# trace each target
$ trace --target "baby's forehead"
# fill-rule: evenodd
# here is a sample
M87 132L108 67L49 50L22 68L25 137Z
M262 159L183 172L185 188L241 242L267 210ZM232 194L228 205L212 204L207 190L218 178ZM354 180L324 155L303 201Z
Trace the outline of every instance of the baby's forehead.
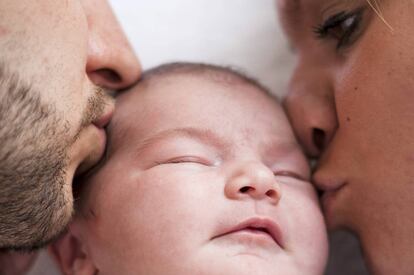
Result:
M149 89L151 86L161 82L176 81L179 79L190 79L212 83L229 87L248 86L272 97L276 100L275 96L271 96L270 91L257 80L241 71L234 68L202 63L185 63L181 62L179 63L170 63L161 65L144 72L140 81L137 83L136 88L141 87Z
M145 144L165 144L159 141L194 140L199 144L212 144L216 147L226 152L239 150L238 155L242 154L238 145L254 154L266 156L266 158L288 156L291 151L301 155L301 150L295 138L287 117L280 105L274 98L264 91L250 83L232 79L201 74L175 73L155 77L145 83L142 82L132 89L126 92L118 99L115 114L108 129L108 157L115 155L120 156L125 153L142 151L133 148L140 148ZM189 90L181 91L182 85L191 86ZM218 89L224 87L223 92ZM226 144L226 146L215 146L218 145ZM180 147L182 151L187 149Z
M109 128L109 135L124 137L127 130L131 128L133 124L144 123L161 113L167 113L179 116L184 112L188 115L182 119L189 121L189 117L198 116L199 112L208 111L212 104L223 112L215 113L215 119L228 120L226 114L244 103L247 108L242 110L240 118L249 117L252 111L268 117L274 122L280 121L289 128L286 117L276 98L263 86L255 80L231 69L211 65L185 64L164 65L144 73L142 80L134 87L117 98L116 112ZM171 117L159 115L160 119L172 120Z
M134 87L120 96L117 100L115 118L122 112L126 116L131 117L133 116L138 117L137 113L144 117L147 115L144 111L151 111L162 106L163 109L177 109L184 110L189 109L198 102L194 102L194 98L201 99L207 105L207 103L215 103L219 106L225 106L231 110L235 105L243 103L247 105L251 108L271 107L267 109L275 110L285 116L278 99L273 95L264 87L250 79L245 79L233 72L210 70L212 71L171 72L152 75L144 79ZM278 120L278 115L273 118ZM220 113L219 117L226 113Z

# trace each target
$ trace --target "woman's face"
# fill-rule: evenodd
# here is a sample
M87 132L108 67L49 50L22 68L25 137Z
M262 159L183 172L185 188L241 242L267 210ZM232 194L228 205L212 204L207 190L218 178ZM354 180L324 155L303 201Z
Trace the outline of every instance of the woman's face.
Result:
M324 191L322 200L329 228L349 228L358 234L371 270L383 274L404 274L408 272L414 240L414 218L412 211L414 204L414 52L414 1L409 0L393 1L355 0L351 1L313 0L278 0L278 8L283 26L297 56L297 62L285 103L291 121L301 142L311 156L321 157L314 178L316 185Z

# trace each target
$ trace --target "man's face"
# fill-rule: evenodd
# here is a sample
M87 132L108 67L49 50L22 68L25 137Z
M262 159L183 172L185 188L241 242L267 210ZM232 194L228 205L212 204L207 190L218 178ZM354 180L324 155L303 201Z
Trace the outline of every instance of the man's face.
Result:
M314 190L308 180L309 173L306 161L296 142L286 118L279 106L267 96L250 86L215 83L198 77L178 76L152 82L149 88L141 87L120 97L110 131L111 141L106 162L96 175L92 177L82 195L81 211L86 217L78 216L73 227L92 256L96 269L105 274L321 274L325 265L327 246L324 225Z
M314 177L317 186L325 192L322 199L327 221L329 227L350 229L358 234L372 271L383 274L412 274L412 269L407 273L407 263L412 263L414 219L412 213L414 205L413 195L414 128L414 53L412 49L414 42L414 2L406 0L400 1L328 1L316 0L290 1L279 0L278 4L283 25L297 54L297 64L291 83L290 90L285 102L290 118L301 141L311 156L318 156L323 153ZM378 13L371 7L370 3L376 7Z
M0 184L0 248L29 248L39 246L56 236L66 225L72 213L72 183L75 173L82 173L91 167L100 159L105 147L105 134L103 128L112 116L113 103L106 94L106 89L116 90L130 86L139 76L140 68L137 60L106 2L101 0L69 1L13 1L5 0L0 3L0 84Z

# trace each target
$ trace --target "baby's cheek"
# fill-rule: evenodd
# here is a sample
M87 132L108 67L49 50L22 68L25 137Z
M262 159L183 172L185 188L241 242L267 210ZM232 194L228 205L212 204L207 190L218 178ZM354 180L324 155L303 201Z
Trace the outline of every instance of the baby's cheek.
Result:
M316 262L325 262L327 255L327 235L324 220L314 188L310 184L300 183L302 184L285 186L282 190L282 194L281 207L284 212L283 214L286 224L285 231L288 239L287 242L292 252L297 254L299 258L309 259L309 263L311 263L312 259Z
M323 216L315 190L311 184L301 183L284 189L284 193L285 205L285 210L288 220L290 247L296 258L311 270L320 270L321 275L325 267L328 255L328 244L326 228Z

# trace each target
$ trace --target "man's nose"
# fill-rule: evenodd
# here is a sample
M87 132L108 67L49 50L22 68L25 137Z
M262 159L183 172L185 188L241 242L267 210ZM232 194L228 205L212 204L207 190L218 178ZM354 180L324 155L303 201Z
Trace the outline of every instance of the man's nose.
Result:
M279 202L281 195L280 185L276 181L273 172L263 164L254 162L245 162L236 164L231 169L231 173L227 180L225 187L225 194L229 199L240 200L250 199L257 200L266 200L275 205Z
M141 74L141 67L139 61L120 26L109 4L106 0L84 0L82 3L87 17L89 30L88 55L87 59L86 72L93 83L99 86L115 90L124 89L135 83L139 78Z
M338 125L335 104L333 86L329 74L325 69L312 68L300 68L300 64L294 74L291 80L289 90L284 102L284 106L287 111L290 121L294 128L295 132L301 143L304 147L308 155L315 157L319 156L320 154L329 143L334 135Z

